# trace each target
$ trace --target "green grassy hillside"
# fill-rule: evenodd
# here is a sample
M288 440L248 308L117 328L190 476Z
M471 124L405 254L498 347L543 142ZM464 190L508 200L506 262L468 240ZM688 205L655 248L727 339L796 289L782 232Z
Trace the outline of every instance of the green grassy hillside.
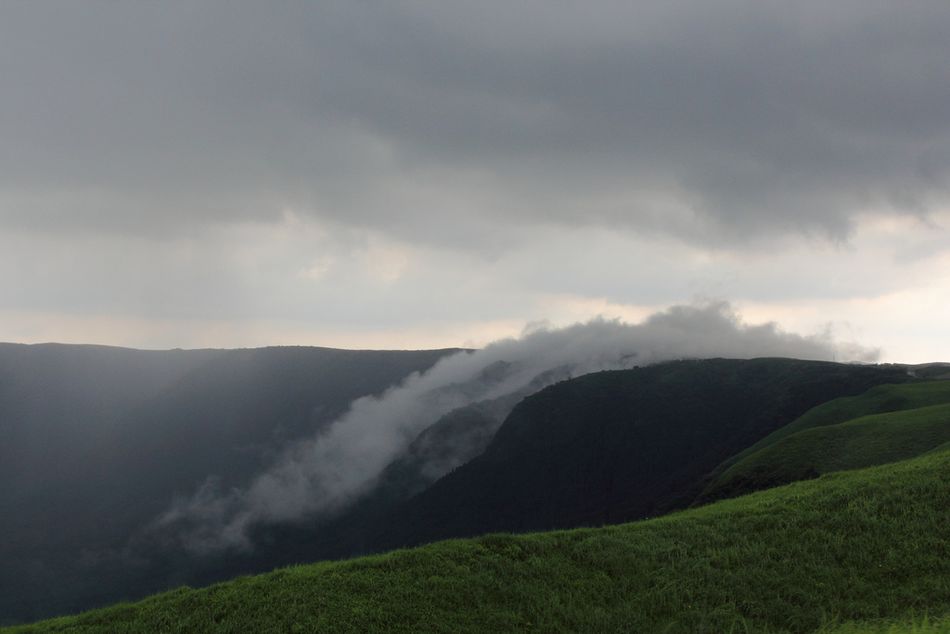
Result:
M950 441L950 403L927 407L861 417L844 423L806 429L781 439L743 459L728 469L707 488L701 499L709 500L724 498L814 477L830 472L867 467L905 459L925 453Z
M944 619L950 611L950 454L943 451L907 461L859 471L843 472L651 520L617 526L515 536L501 535L450 541L360 559L295 567L197 590L181 589L142 601L4 631L8 632L121 632L470 631L808 632L830 625L854 632L855 622L901 621L910 632L923 614Z
M950 634L950 616L942 618L930 618L926 617L914 619L853 622L842 623L835 626L820 630L820 634Z
M913 382L872 387L864 393L856 396L847 396L834 399L814 407L795 420L775 431L753 444L723 463L715 472L720 473L747 457L791 435L806 429L836 424L869 415L950 403L950 381L938 380L937 381Z

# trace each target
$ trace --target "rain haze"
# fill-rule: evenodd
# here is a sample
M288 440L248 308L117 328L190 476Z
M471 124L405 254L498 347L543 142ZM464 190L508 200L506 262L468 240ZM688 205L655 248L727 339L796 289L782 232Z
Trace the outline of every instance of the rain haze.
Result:
M635 323L671 305L727 299L748 323L774 323L805 336L823 334L880 348L883 361L917 362L950 358L950 7L944 1L879 2L459 3L110 3L4 3L0 16L0 341L101 343L144 348L236 347L291 343L361 348L479 347L541 321L561 327L600 316Z

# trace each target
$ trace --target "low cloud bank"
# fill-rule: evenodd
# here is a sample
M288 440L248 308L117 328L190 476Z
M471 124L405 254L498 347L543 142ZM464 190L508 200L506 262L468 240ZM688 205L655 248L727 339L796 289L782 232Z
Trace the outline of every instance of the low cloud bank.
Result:
M258 475L246 488L220 491L211 479L189 498L177 500L151 527L169 534L191 552L206 553L231 548L250 549L249 529L257 524L285 522L312 516L330 516L341 511L373 486L381 471L406 448L421 431L452 410L474 402L503 396L521 390L542 376L578 375L599 370L627 368L682 358L748 358L769 356L842 361L875 361L879 352L851 344L837 346L829 333L807 336L783 332L774 324L746 325L726 302L694 306L679 306L656 313L639 324L600 319L559 329L536 328L515 339L500 340L474 352L465 352L443 359L424 374L415 374L378 397L364 397L353 402L348 412L316 436L288 447L269 469Z

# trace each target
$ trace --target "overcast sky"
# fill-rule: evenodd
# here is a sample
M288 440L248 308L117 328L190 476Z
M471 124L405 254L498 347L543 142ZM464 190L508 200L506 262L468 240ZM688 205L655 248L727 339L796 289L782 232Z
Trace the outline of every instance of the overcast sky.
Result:
M560 326L599 315L635 322L659 308L710 298L729 300L748 322L773 321L805 335L831 328L839 338L882 348L885 361L950 360L950 4L944 0L797 2L440 2L5 2L0 5L0 340L91 342L151 348L291 344L394 348L484 344L541 320Z

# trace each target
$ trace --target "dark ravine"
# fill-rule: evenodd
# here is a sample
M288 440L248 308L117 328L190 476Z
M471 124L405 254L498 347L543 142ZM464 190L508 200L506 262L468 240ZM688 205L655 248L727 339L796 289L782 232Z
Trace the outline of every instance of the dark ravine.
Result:
M187 495L212 474L226 487L250 478L288 441L309 435L344 412L355 398L381 392L414 372L424 371L453 350L413 351L358 351L305 347L285 347L229 350L145 351L100 346L0 344L0 482L0 611L0 622L28 620L134 596L182 579L180 574L165 574L124 551L131 535L165 509L175 495Z

